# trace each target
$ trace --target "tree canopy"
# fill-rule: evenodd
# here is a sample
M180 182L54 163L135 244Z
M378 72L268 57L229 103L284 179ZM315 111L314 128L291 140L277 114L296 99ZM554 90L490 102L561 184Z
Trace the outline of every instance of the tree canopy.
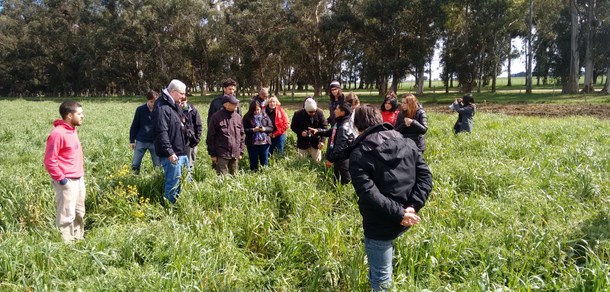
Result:
M575 92L571 80L582 73L579 64L585 65L585 92L594 90L591 80L608 73L610 55L607 46L610 35L610 0L390 0L264 0L256 1L234 0L66 0L34 1L0 0L0 95L22 96L41 95L55 96L75 95L132 95L163 87L172 78L182 79L194 90L214 90L227 76L238 80L240 90L252 91L262 86L271 86L276 93L291 87L313 86L315 96L323 95L330 81L339 80L351 87L374 88L382 95L408 76L414 76L421 95L427 66L436 50L441 50L442 78L448 88L456 79L462 91L469 92L490 84L495 91L495 81L506 61L515 58L511 40L531 34L534 75L545 82L556 80L568 92ZM529 31L527 14L532 1L532 27Z

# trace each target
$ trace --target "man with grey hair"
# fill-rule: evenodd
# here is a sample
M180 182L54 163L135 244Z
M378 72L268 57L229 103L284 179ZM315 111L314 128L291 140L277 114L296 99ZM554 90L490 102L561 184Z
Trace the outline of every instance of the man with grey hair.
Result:
M180 103L186 96L186 85L181 81L174 79L169 84L162 92L161 96L156 101L153 112L153 121L155 136L155 150L160 159L165 175L164 197L172 203L176 203L180 190L180 181L183 167L188 167L189 163L186 154L186 147L187 143L186 134L185 117L180 107Z
M257 102L261 107L261 108L266 106L267 99L269 95L269 89L265 87L261 88L258 94L259 95L254 96L252 100Z

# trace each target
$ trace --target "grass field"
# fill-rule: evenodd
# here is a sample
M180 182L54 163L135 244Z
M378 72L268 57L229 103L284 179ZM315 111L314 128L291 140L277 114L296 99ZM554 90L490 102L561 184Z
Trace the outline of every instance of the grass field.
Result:
M79 132L85 154L87 194L86 240L70 245L63 244L54 225L54 195L42 163L45 140L58 113L58 101L0 100L0 142L3 148L0 166L0 291L44 290L102 290L163 291L167 290L238 291L367 291L368 284L360 217L353 188L333 185L330 170L296 157L294 134L289 133L286 158L271 161L272 166L256 174L244 171L234 178L216 176L202 147L192 183L185 185L176 208L165 207L160 202L163 182L162 171L152 168L149 157L145 157L142 176L130 174L129 127L137 102L130 100L105 100L92 98L83 100L85 120ZM610 121L587 117L565 118L510 117L500 114L476 114L473 134L454 136L450 131L457 116L430 112L426 157L434 176L434 187L428 204L421 212L422 222L397 240L394 264L394 280L398 291L531 291L608 291L610 284ZM207 103L196 103L201 113L207 113ZM239 168L248 169L245 158Z

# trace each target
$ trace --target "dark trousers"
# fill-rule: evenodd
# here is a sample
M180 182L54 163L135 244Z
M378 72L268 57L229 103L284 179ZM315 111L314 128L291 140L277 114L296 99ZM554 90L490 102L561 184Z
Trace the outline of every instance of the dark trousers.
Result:
M333 170L334 174L336 180L341 182L341 184L347 184L351 182L351 177L349 171L349 159L345 159L347 160L339 161L335 162Z
M249 157L250 166L250 170L258 170L259 166L259 161L261 166L267 166L268 164L270 144L263 145L253 145L247 146L248 153Z

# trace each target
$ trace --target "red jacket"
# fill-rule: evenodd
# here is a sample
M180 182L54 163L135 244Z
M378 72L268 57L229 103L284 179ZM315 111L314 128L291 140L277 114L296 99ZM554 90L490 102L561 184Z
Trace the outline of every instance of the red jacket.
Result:
M394 111L396 112L388 111L381 111L382 118L383 122L385 122L389 123L394 126L396 125L396 120L399 113L399 110Z
M45 168L53 180L59 181L65 178L79 178L84 176L84 172L83 151L77 134L77 130L59 118L53 123L54 127L47 139L44 161Z
M288 118L284 110L278 104L275 109L275 116L274 121L275 127L275 131L272 133L273 137L277 137L286 133L287 130L289 125Z

